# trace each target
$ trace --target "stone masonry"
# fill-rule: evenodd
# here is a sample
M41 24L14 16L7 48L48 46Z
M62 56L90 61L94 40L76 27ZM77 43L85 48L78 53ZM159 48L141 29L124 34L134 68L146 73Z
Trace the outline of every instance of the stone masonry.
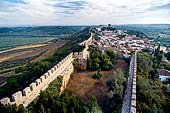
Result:
M88 44L89 46L92 42L93 33L92 35L91 33L91 37L87 40L86 40L81 43L78 44L83 45L85 45L85 49L81 52L79 52L71 53L56 65L52 68L49 70L43 75L34 82L32 83L22 91L19 91L12 95L12 100L11 102L10 98L6 97L0 100L1 103L5 105L8 104L18 104L16 105L22 104L26 107L39 95L41 91L44 91L47 87L48 89L49 84L59 76L63 76L63 81L60 94L61 93L62 93L66 87L67 83L69 82L70 76L74 69L73 66L72 61L75 59L79 59L78 62L82 69L86 69L87 58L89 54L88 49Z
M127 88L125 92L125 95L123 101L122 113L136 113L136 70L137 66L136 59L136 51L135 53L132 57L130 63L129 73L130 75L128 78Z

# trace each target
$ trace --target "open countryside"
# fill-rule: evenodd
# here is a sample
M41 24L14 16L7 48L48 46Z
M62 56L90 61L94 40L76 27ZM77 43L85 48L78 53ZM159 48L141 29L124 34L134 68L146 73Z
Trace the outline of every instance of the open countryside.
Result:
M12 38L0 37L0 53L7 52L4 50L11 51L11 49L14 50L20 49L21 48L15 48L19 46L34 44L38 43L42 43L46 41L50 40L50 38L41 38L43 37L35 38ZM28 48L25 46L24 48L22 47L21 49ZM28 46L29 49L31 46Z
M2 53L16 50L25 49L30 48L34 48L44 46L48 45L46 44L37 44L35 45L31 45L19 46L15 48L2 51L0 51L0 53Z
M170 22L169 20L170 0L79 0L1 0L0 3L0 113L170 113Z

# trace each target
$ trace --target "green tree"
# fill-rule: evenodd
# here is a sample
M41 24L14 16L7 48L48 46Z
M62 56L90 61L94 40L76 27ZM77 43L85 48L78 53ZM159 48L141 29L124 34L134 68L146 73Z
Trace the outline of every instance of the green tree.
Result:
M103 54L105 55L102 55L101 64L100 63L101 69L105 70L109 70L113 68L112 63L108 55L107 54Z
M113 64L116 60L116 53L112 50L106 50L106 53L110 58Z
M156 50L155 49L155 54L154 55L158 63L158 66L162 60L163 55L163 51L160 51L160 44Z
M78 65L78 59L74 59L74 61L72 63L74 67L74 73L78 73L80 71L80 67Z
M153 57L145 53L138 53L138 59L139 59L137 63L138 64L137 73L137 83L136 87L137 97L137 103L136 110L137 108L137 113L168 113L169 111L169 107L166 107L170 105L169 103L170 93L170 88L167 86L161 83L158 77L156 76L158 75L156 70L157 70L159 63L160 62L154 61L157 59L157 55L159 54L158 48L156 55ZM151 76L149 77L145 77L149 75ZM151 62L152 60L152 63L148 63ZM142 62L144 61L145 63ZM146 66L143 66L144 65Z
M17 106L16 104L12 105L5 105L5 106L1 104L0 105L0 113L28 113L28 111L26 107L25 109L23 105L21 105Z
M167 60L170 61L170 52L169 52L165 54L165 57L167 57Z
M98 106L96 97L92 96L90 106L89 113L102 113L101 108Z
M102 52L99 48L92 46L90 46L90 54L89 56L87 66L88 64L88 69L93 70L101 69L104 70L108 70L112 69L112 60L114 60L114 57L111 61L111 58L107 55L109 54L112 58L113 54L112 52L108 52L108 54L102 54Z
M161 63L161 66L165 67L163 68L169 70L170 72L170 64L168 63Z
M95 79L100 79L102 76L101 70L97 70L99 71L93 75L92 78Z
M122 104L123 97L123 93L125 89L124 90L126 79L124 76L124 73L120 70L116 70L112 76L106 81L107 86L109 87L109 91L106 95L105 97L106 99L106 105L107 105L111 108L115 110L119 106L117 105Z
M155 104L153 104L151 110L150 108L150 113L157 113L157 108Z
M37 75L35 74L39 75L43 74L43 73L49 69L50 69L51 65L51 63L46 61L40 61L36 63L35 63L33 67L32 68L31 72L33 73L31 74Z
M46 113L44 108L43 105L41 105L38 113Z

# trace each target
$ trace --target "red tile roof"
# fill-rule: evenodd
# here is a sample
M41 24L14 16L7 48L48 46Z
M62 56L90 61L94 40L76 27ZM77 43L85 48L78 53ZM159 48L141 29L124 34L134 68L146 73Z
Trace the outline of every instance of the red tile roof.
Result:
M159 75L168 76L170 76L170 71L165 69L159 69L157 70L159 74Z

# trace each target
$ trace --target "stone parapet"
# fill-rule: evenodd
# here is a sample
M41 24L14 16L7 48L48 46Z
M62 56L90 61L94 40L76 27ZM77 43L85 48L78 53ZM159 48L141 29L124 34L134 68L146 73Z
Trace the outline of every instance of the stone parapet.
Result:
M129 74L130 76L128 78L127 88L125 92L125 96L123 100L123 102L122 113L136 113L136 73L137 65L136 60L137 62L136 56L137 58L136 53L135 51L135 53L132 57L130 63L129 70Z
M39 95L41 91L44 91L47 87L48 89L49 84L59 76L63 76L63 81L60 94L61 93L62 93L64 89L65 89L68 82L69 82L70 76L74 69L73 70L73 66L72 62L75 58L80 59L82 59L78 62L83 65L86 65L86 61L83 61L88 59L87 58L89 54L87 50L88 50L88 44L91 44L92 40L93 34L91 34L91 37L87 40L82 43L83 44L87 45L83 51L78 53L79 52L71 53L62 60L56 65L49 70L43 75L39 78L35 80L36 81L32 83L21 92L22 91L19 91L12 95L12 101L9 100L11 99L7 97L0 100L0 104L1 103L5 105L10 104L18 104L16 105L22 104L26 107L27 106ZM83 58L84 60L82 60Z

